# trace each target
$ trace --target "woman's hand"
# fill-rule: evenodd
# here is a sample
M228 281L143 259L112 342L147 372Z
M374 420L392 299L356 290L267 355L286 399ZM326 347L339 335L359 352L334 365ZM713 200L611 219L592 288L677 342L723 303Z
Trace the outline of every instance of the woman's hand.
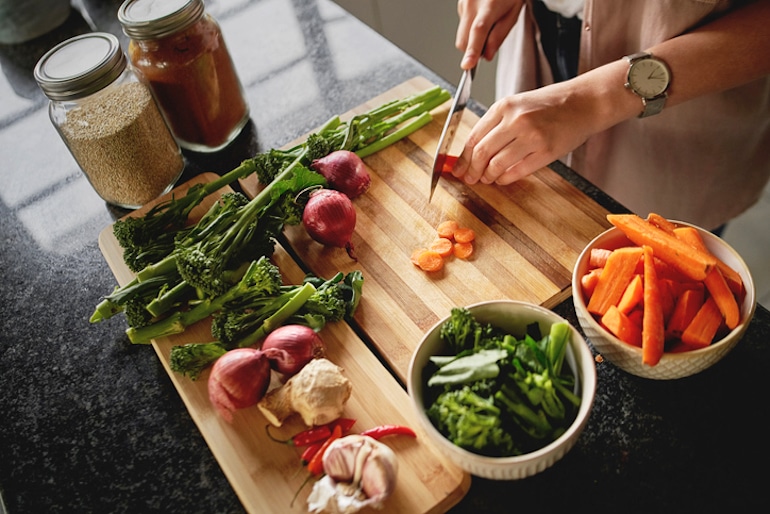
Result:
M461 69L471 69L476 65L481 57L491 61L495 55L518 18L523 4L523 0L458 0L458 14L460 18L456 35L456 47L465 53L461 62Z
M621 60L598 68L573 79L506 97L494 103L473 128L452 173L456 177L469 184L481 183L506 185L527 176L580 146L588 137L639 113L641 102L635 95L622 86L627 64Z

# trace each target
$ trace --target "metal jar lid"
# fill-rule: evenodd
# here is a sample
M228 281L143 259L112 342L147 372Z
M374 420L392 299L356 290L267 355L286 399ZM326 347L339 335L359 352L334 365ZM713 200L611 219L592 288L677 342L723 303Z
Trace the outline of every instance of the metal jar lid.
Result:
M161 2L157 0L125 0L119 9L118 14L118 19L121 24L124 33L130 38L140 40L161 38L175 33L194 23L203 15L205 6L203 0L165 0Z
M48 98L57 101L73 100L89 96L110 84L122 74L126 67L126 59L118 40L113 34L97 32L77 36L58 44L41 57L34 70L34 76L41 89Z

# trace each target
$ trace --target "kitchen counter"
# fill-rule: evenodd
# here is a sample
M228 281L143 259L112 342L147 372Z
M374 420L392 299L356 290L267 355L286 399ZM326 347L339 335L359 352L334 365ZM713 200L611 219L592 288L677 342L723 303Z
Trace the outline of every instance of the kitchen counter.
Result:
M59 41L88 30L110 31L126 43L115 17L120 1L79 0L63 27L25 44L0 46L0 167L0 266L5 280L0 290L0 490L8 513L67 512L243 512L242 506L209 449L152 348L128 343L122 317L92 326L88 320L98 299L116 284L97 244L99 231L126 212L107 206L91 189L47 118L46 101L31 76L37 58ZM451 513L509 512L515 508L550 512L574 506L600 512L721 511L759 506L764 475L753 470L770 457L770 446L762 436L764 376L770 357L770 312L760 306L743 340L723 361L703 373L683 380L660 382L631 377L608 362L597 363L598 390L591 418L575 448L552 468L532 478L515 482L497 482L473 478L471 489ZM328 0L223 0L206 2L210 11L220 22L251 106L251 123L230 147L212 156L185 152L187 166L181 182L204 171L227 172L252 154L286 144L329 119L418 74L449 89L453 87ZM612 212L622 212L623 208L558 162L550 167ZM554 309L577 325L570 299Z

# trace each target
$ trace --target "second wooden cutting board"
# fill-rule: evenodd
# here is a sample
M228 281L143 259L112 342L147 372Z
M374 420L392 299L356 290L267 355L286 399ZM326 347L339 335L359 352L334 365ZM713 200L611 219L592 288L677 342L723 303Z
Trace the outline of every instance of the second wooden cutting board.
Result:
M329 276L338 271L362 270L364 277L364 293L355 317L359 329L378 350L401 380L405 382L411 356L422 335L455 307L496 299L515 299L552 307L569 297L572 268L581 250L594 237L608 227L604 209L550 169L544 168L527 178L505 187L479 184L469 187L447 175L441 179L430 204L428 198L432 160L449 107L448 103L435 111L432 122L409 137L365 159L372 178L371 189L353 201L358 215L352 242L359 262L352 261L344 249L325 247L312 240L301 226L286 228L288 242L299 258L312 272L320 276ZM476 231L475 252L470 260L449 258L441 272L424 273L409 260L414 249L428 245L435 238L437 225L448 218ZM401 97L423 90L434 85L423 77L416 77L348 112L343 119ZM462 144L478 118L473 112L465 111L455 143ZM246 193L253 196L260 187L253 175L241 183Z

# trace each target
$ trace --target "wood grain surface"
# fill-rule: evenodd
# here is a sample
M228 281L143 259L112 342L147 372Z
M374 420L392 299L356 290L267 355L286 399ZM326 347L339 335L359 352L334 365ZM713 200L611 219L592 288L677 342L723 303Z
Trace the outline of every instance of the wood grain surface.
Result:
M479 184L469 187L447 174L441 179L430 204L428 198L433 158L449 107L449 102L435 110L432 122L409 137L365 159L372 178L370 190L353 201L357 214L356 229L352 239L359 262L352 261L343 249L325 247L313 241L302 227L288 227L285 232L292 251L317 275L327 276L334 272L361 269L364 276L364 294L355 316L356 327L380 353L404 384L411 356L422 335L432 326L450 313L451 308L496 299L515 299L552 307L571 296L571 272L580 252L587 243L609 226L605 217L608 212L549 168L544 168L527 178L505 187ZM438 224L448 218L476 231L475 252L470 260L448 259L442 271L430 274L422 271L409 261L412 250L430 244L435 235ZM378 106L387 101L419 92L434 85L422 77L416 77L344 114L343 119ZM479 116L465 110L451 153L456 155ZM242 182L243 190L252 197L261 187L253 174Z
M385 512L425 513L446 511L464 496L470 485L470 477L445 459L428 441L417 420L404 389L365 344L345 322L328 324L320 334L328 348L327 357L341 367L354 386L343 416L357 419L352 431L356 432L382 424L403 424L416 428L418 439L392 437L385 441L396 453L399 464L398 479L394 494L386 501ZM186 343L211 341L210 320L204 320L190 327L181 335L154 340L152 345L199 429L246 510L251 513L307 512L306 499L312 487L306 485L292 505L292 498L306 477L300 468L300 450L277 443L267 437L265 429L267 422L255 406L236 412L232 423L227 423L214 410L208 398L207 386L208 370L195 382L170 370L169 356L172 346ZM133 279L133 273L123 264L121 248L114 237L111 224L99 234L99 247L120 285ZM299 284L306 274L279 245L272 259L283 272L285 283ZM286 438L305 428L296 416L274 431L275 436ZM214 180L217 175L203 174L169 193L179 195L194 183ZM224 190L220 190L192 212L191 218L198 218ZM131 215L136 215L148 209L149 205ZM271 388L279 385L275 376Z

